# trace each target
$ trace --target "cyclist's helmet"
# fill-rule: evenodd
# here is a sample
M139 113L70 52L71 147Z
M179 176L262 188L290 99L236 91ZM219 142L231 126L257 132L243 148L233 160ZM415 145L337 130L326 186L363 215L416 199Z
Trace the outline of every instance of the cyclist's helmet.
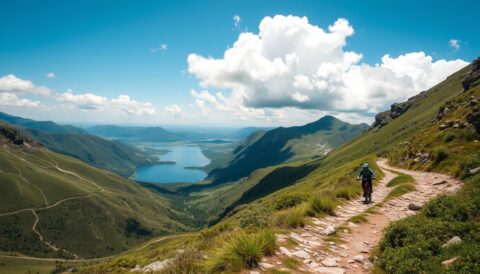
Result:
M368 168L369 167L368 163L365 163L361 166L364 168Z

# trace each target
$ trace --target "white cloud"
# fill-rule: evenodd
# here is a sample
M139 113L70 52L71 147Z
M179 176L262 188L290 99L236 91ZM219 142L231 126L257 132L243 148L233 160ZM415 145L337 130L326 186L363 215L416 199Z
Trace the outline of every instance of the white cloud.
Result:
M233 19L233 23L235 27L239 27L240 26L241 18L239 15L234 15L232 19Z
M0 94L0 106L9 106L24 107L28 107L32 108L40 106L40 102L36 101L32 101L28 99L23 98L19 98L16 93L3 92L1 93Z
M286 113L281 108L299 109L336 113L340 116L354 117L348 113L356 113L369 120L374 113L387 108L391 103L405 100L409 97L438 83L454 72L469 64L462 60L434 60L422 52L409 53L395 57L385 54L380 63L373 66L360 63L363 54L344 50L348 37L354 34L354 30L347 20L340 18L325 30L309 23L307 17L284 16L278 15L273 17L264 17L259 26L259 33L241 33L232 47L226 50L222 58L205 57L195 54L188 55L188 72L199 79L201 88L228 91L214 95L207 91L191 93L202 113L210 106L217 110L231 113L240 118L254 113L268 119L278 118Z
M45 77L50 79L54 79L56 77L55 73L51 72L50 72L46 74Z
M450 39L449 42L449 46L455 49L455 50L459 50L461 46L460 45L460 41L456 39Z
M133 100L127 95L121 95L117 98L109 99L106 97L101 96L90 93L78 94L74 94L72 90L68 90L68 91L58 96L58 100L72 106L74 106L84 110L111 109L118 109L128 114L135 115L152 115L155 113L155 109L150 102L140 102Z
M182 109L179 105L175 104L165 107L165 111L166 111L171 114L176 115L180 115L182 113Z
M152 48L149 50L153 53L164 52L168 50L168 45L169 44L163 43L158 47L154 48Z
M43 95L47 95L51 94L51 90L46 87L42 86L37 86L33 84L30 80L24 80L19 78L12 74L5 75L7 76L0 77L0 92L7 92L26 93L30 93Z

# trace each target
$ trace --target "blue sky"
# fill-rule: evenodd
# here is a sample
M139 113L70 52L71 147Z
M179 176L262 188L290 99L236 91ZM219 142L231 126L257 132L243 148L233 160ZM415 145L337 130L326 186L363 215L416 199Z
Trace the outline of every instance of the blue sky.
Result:
M198 83L210 77L203 71L190 71L187 59L190 54L221 59L226 49L232 46L242 31L258 34L260 22L267 16L290 15L308 18L308 24L326 30L339 18L345 18L355 33L348 36L343 50L355 52L363 56L356 64L374 65L382 62L382 57L387 54L394 58L412 52L423 52L435 61L440 59L472 61L478 54L480 32L473 22L480 5L477 1L347 1L117 1L2 1L0 11L0 76L13 75L20 80L31 81L35 87L46 87L54 94L63 94L70 88L73 94L92 94L111 100L123 94L136 102L150 103L156 114L138 115L129 113L119 116L113 111L102 109L98 104L92 107L63 100L29 91L17 94L17 99L24 98L41 104L36 107L0 103L0 109L18 115L64 122L94 122L100 112L105 115L97 122L168 124L198 124L229 125L233 122L239 125L256 124L293 124L306 122L322 114L334 114L351 121L370 121L375 108L353 106L347 111L336 103L328 104L311 100L314 96L292 91L298 94L296 103L278 99L271 101L262 97L262 103L250 100L230 102L244 105L248 114L216 109L205 96L197 96L190 90L205 91L214 96L219 91L228 96L236 92L233 83L211 83L200 87ZM192 115L201 104L201 100L209 111L200 111L201 115ZM47 73L54 73L54 78L45 77ZM284 113L295 112L291 119ZM356 116L347 115L353 111L358 111ZM381 106L392 103L386 99ZM247 88L254 83L242 83ZM236 14L239 19L238 23L233 19ZM165 108L172 110L165 114Z

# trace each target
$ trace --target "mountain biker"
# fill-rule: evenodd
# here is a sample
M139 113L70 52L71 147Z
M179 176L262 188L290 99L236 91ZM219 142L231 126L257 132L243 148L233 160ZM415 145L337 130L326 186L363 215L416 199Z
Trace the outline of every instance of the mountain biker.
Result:
M370 202L371 198L371 194L373 191L372 180L376 178L374 173L369 167L368 163L364 163L358 173L357 178L362 180L362 186L364 194L362 195L366 198L365 199L366 202ZM370 192L371 193L366 193L367 184L368 184Z

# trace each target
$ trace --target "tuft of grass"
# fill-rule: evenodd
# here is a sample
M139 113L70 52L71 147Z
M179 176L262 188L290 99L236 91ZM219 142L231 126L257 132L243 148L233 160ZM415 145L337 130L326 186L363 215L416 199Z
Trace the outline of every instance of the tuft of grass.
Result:
M278 213L276 217L276 225L280 227L292 228L303 227L305 224L305 216L304 211L302 208L298 207L296 208L292 208Z
M216 250L216 251L205 263L205 267L209 273L215 273L229 271L237 271L241 269L251 269L257 267L259 262L264 255L269 255L274 254L276 247L276 240L275 236L271 230L265 230L255 234L248 235L243 231L239 231L236 236L222 247Z
M200 263L203 257L201 253L197 250L192 248L187 248L181 252L177 253L175 257L168 263L166 267L158 272L158 274L182 274L197 273L201 272L201 267Z
M411 176L406 174L402 174L397 176L388 182L386 186L389 187L393 187L401 184L408 183L412 183L414 182L414 178Z
M387 200L399 197L407 193L415 190L415 186L412 184L405 183L403 184L398 185L387 195L386 200Z
M299 262L295 259L290 257L286 257L281 259L282 264L286 267L293 270L297 270L299 265Z
M433 151L433 154L435 163L439 163L447 159L450 155L450 150L447 148L443 146L438 146L440 147L436 147Z
M348 221L354 223L358 224L361 223L366 223L368 222L367 217L367 215L363 213L358 215L357 215L350 218Z
M336 206L336 202L334 197L333 196L333 195L327 193L323 193L323 195L317 195L311 198L308 205L308 212L307 210L308 215L315 216L322 214L322 213L330 215L334 215L334 210Z

